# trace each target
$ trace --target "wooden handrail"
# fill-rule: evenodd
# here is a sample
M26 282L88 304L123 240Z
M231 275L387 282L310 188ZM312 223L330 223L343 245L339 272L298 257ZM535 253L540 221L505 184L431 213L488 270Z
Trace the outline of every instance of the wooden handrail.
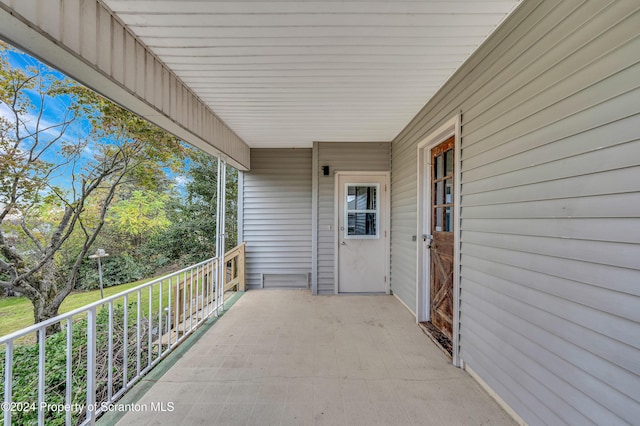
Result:
M225 255L225 281L224 290L225 292L237 286L237 291L245 291L245 242L228 251ZM189 304L192 292L192 286L204 286L200 288L206 295L209 289L208 283L213 280L214 271L209 269L209 264L202 270L202 276L205 282L199 284L198 281L201 277L196 277L193 283L190 275L186 277L181 282L178 289L178 303L175 304L175 314L174 325L183 319L185 300L187 305Z
M237 287L237 291L245 291L245 249L246 243L243 242L225 254L225 262L226 268L224 289L226 291L234 287Z

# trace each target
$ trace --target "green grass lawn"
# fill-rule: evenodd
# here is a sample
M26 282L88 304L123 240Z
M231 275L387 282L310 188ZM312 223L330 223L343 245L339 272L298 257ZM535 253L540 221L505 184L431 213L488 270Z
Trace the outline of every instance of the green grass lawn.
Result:
M25 297L0 298L0 336L3 336L34 324L33 313L33 308L31 302ZM68 296L62 304L59 312L62 314L92 303L100 299L100 290L94 290L92 291L74 292ZM153 279L152 277L146 279L137 281L130 283L109 287L104 289L105 298L137 286ZM148 289L142 292L143 297L142 301L148 301ZM155 286L155 292L159 291L159 286Z

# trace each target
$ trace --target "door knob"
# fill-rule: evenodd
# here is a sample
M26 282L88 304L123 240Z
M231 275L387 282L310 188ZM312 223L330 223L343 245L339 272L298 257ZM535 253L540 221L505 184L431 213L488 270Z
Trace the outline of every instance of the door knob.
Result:
M345 245L347 244L343 241L339 244L344 245Z

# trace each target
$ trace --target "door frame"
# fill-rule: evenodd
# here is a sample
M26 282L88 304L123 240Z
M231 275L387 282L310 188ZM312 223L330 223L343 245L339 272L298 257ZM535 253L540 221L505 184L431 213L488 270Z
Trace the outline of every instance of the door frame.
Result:
M431 224L430 204L431 200L431 172L425 172L425 166L430 159L430 150L454 135L454 204L454 212L453 231L454 235L453 284L453 326L452 359L453 364L458 367L462 366L459 354L460 284L460 238L461 186L460 129L461 115L457 114L419 142L417 148L417 217L416 240L416 322L430 321L430 261L425 261L428 254L421 236L430 234Z
M339 294L339 214L344 214L340 208L339 185L340 177L345 176L379 176L384 177L385 190L383 194L385 202L384 216L385 214L384 229L386 231L385 240L385 293L390 295L390 200L390 172L378 171L336 171L334 175L334 270L334 294Z

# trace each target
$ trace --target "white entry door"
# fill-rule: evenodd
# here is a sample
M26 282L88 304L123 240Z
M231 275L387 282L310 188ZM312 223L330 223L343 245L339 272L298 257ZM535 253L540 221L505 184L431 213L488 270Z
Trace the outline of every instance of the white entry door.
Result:
M388 267L387 252L387 210L388 200L386 191L388 174L351 174L342 172L337 174L336 192L337 196L337 269L337 292L342 293L380 293L387 292L387 271Z

